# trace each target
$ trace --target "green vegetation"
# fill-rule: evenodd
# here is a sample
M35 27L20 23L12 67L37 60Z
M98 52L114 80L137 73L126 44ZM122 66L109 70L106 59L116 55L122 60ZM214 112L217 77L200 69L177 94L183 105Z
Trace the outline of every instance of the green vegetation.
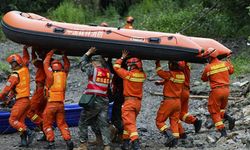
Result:
M6 73L7 75L10 71L9 65L7 65L7 64L2 62L1 60L0 62L0 71L2 71Z
M235 74L236 76L240 74L243 74L250 73L250 55L249 57L250 52L250 48L243 50L242 51L242 52L234 58L232 60L233 66L234 64Z

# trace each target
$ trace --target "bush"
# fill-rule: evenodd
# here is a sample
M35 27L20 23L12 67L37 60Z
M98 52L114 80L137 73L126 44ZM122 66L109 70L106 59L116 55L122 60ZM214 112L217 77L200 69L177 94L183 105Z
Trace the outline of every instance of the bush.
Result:
M72 1L68 0L65 1L59 5L59 7L54 10L49 12L49 17L50 19L62 22L77 23L81 24L84 23L88 22L92 20L93 20L93 15L85 9L79 5L74 4Z
M238 76L236 75L250 73L250 55L249 57L250 52L250 48L246 49L241 51L243 52L241 53L236 57L232 59L232 62L234 66L235 71L235 75Z

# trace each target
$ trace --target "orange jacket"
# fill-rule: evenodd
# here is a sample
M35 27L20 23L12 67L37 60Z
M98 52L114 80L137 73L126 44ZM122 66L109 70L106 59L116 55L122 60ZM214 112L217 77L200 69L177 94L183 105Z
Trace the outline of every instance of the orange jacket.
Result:
M65 97L66 85L67 77L65 76L67 76L65 72L54 72L53 75L53 79L54 81L52 86L51 84L51 88L50 86L48 93L49 91L49 96L48 100L49 102L52 101L57 101L64 102Z
M46 76L46 83L45 81L47 92L49 92L51 89L51 87L60 86L60 88L56 88L56 91L62 91L62 89L60 89L65 87L61 85L66 85L67 76L69 71L70 65L70 63L67 57L68 56L63 56L64 66L64 70L63 70L59 72L54 72L53 71L50 65L50 62L52 57L54 53L55 52L51 51L46 55L46 57L44 61L44 69ZM62 92L60 96L57 97L61 97L64 98L64 96L62 96L66 93L64 92L63 94ZM60 101L58 100L54 100L54 97L49 100L50 101ZM46 96L50 96L51 94L52 93L46 93ZM57 78L61 78L59 79L63 81L57 81L56 82ZM66 75L61 74L60 72L63 72ZM53 85L55 84L60 84L58 85ZM60 75L58 74L56 73L60 73Z
M160 64L157 64L156 67L156 71L159 76L164 79L165 79L164 83L164 87L163 92L164 96L172 98L179 98L181 97L182 89L184 85L185 77L183 72L181 71L163 71Z
M16 99L22 98L25 97L29 97L30 95L30 76L28 68L25 66L20 69L16 71L13 72L18 74L19 81L18 84L17 83L15 89L16 95Z
M216 87L222 86L229 85L230 79L229 75L233 74L234 70L233 66L230 61L221 61L216 58L209 63L211 64L206 65L201 78L204 82L209 81L211 89L215 88Z
M6 85L0 94L0 100L4 99L9 93L10 91L14 90L16 85L19 83L19 79L17 74L16 73L12 73L9 77L7 81Z
M126 23L124 27L126 29L133 29L133 27L131 23Z
M130 96L137 97L141 99L143 95L143 82L144 82L146 78L146 74L143 72L137 69L134 69L130 71L128 71L123 68L121 68L121 65L123 60L121 59L117 59L113 67L115 71L118 75L119 76L123 79L123 85L124 89L123 94L125 96Z
M34 50L32 50L32 62L37 69L36 74L35 80L37 84L39 83L44 85L45 83L46 76L43 65L43 61L42 60L38 60Z

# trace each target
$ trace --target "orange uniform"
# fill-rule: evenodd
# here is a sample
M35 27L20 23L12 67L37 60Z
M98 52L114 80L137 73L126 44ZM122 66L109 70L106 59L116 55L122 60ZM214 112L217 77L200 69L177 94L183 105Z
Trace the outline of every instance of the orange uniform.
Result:
M179 71L163 71L160 65L160 63L155 64L157 65L156 71L159 76L164 79L165 79L164 84L163 95L164 93L164 99L161 103L160 107L158 110L156 120L156 125L158 129L162 132L166 130L167 128L165 122L169 117L170 119L170 127L174 136L178 138L180 134L179 131L179 119L181 107L180 99L185 79L183 72Z
M146 74L138 69L133 69L130 71L124 70L126 69L121 68L121 65L123 60L122 59L118 59L115 63L113 67L118 76L120 76L123 80L123 86L124 90L123 93L125 100L122 109L122 116L124 127L123 139L129 139L133 141L139 138L138 135L136 124L136 119L138 114L139 114L141 107L141 101L143 94L143 83L146 78Z
M24 49L23 52L23 56L22 60L23 62L22 67L18 70L14 70L13 72L9 77L6 86L0 94L0 99L2 99L6 96L7 96L10 91L15 91L16 99L16 101L14 105L11 110L11 113L9 118L9 122L12 127L16 129L20 132L23 132L27 130L27 128L24 121L25 121L26 115L28 110L30 106L29 95L30 97L30 75L27 66L29 62L29 58L28 53L26 49Z
M197 118L192 115L188 113L188 109L190 90L190 64L186 62L183 62L184 64L183 72L185 76L185 80L183 89L181 97L181 107L180 120L181 120L186 123L190 124L194 124Z
M46 100L44 96L44 90L45 80L46 76L44 71L43 62L42 60L38 60L34 50L32 50L32 62L35 66L37 68L35 80L36 82L36 89L33 96L32 96L30 105L31 105L30 109L27 115L28 118L37 125L41 127L42 127L42 114L44 109L46 105Z
M210 63L206 66L204 70L201 78L204 82L209 81L211 90L209 97L208 104L208 111L210 112L212 119L215 124L216 128L219 130L224 128L224 125L222 119L224 118L225 110L226 107L228 102L229 90L230 77L229 77L234 71L234 69L232 65L229 61L221 61L216 58L213 58Z
M133 25L130 23L126 23L124 27L126 29L133 29Z
M66 85L67 77L69 70L70 65L69 61L66 56L63 57L64 65L64 70L55 72L54 73L50 65L50 61L52 57L54 52L50 51L47 55L44 61L44 70L46 74L46 84L48 91L48 101L45 109L43 115L44 121L43 125L43 129L47 139L47 141L52 142L53 142L55 137L52 128L53 122L56 121L57 125L61 132L63 139L67 141L71 139L71 137L69 129L67 124L65 120L64 101L65 97Z

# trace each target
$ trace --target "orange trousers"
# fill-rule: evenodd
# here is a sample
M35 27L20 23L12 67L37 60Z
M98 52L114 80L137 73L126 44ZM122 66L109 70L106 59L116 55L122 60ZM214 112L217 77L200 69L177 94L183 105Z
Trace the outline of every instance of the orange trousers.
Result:
M189 107L189 100L190 90L186 87L184 87L182 92L181 99L181 105L180 120L181 120L186 123L190 124L194 124L194 122L195 122L197 118L192 115L188 113Z
M139 99L126 99L122 107L122 117L124 128L123 135L123 139L131 139L129 140L133 141L139 138L139 136L137 130L136 123L136 119L140 111L141 107L141 100Z
M165 122L169 117L170 123L170 127L174 136L178 138L179 138L180 134L179 132L179 128L181 124L179 126L179 119L181 107L180 99L167 99L162 101L157 113L156 121L156 125L158 129L162 132L167 129L167 124L166 126Z
M225 127L222 120L224 118L225 110L227 106L228 102L229 91L229 87L220 87L218 88L212 89L209 96L208 103L208 110L217 129L221 129Z
M43 120L42 119L42 114L45 108L46 104L46 100L44 96L44 88L42 87L37 87L37 88L32 98L31 97L30 107L29 112L28 110L27 116L32 122L39 126L41 126Z
M12 127L16 129L20 132L26 131L27 128L25 124L25 120L27 112L28 111L30 106L30 102L28 97L24 98L17 99L14 105L11 110L11 113L9 118L9 122Z
M44 111L43 116L43 129L47 139L47 141L51 142L54 141L55 137L54 132L52 128L54 120L55 121L56 121L57 126L59 129L64 140L70 140L71 138L70 132L67 124L65 120L64 102L48 102Z

